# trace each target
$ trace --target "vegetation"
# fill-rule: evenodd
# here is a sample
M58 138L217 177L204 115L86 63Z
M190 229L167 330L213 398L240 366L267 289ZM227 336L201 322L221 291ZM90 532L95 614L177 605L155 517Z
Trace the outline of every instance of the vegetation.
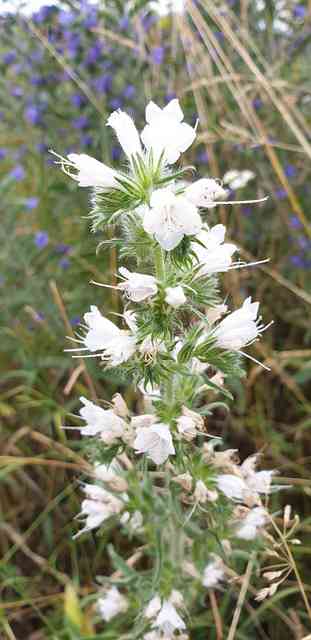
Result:
M123 2L106 2L104 7L77 2L63 3L63 8L44 7L27 19L22 13L1 17L1 110L0 133L2 299L1 382L1 570L2 598L0 623L3 638L110 638L109 628L95 634L93 605L97 576L106 576L114 570L124 570L121 558L111 550L109 534L71 539L77 528L72 518L80 509L79 480L87 465L83 442L76 433L61 429L71 413L77 413L79 395L110 400L114 392L121 392L130 407L137 407L137 396L124 376L97 368L92 360L72 360L63 351L87 307L94 301L94 287L86 282L96 280L114 283L120 257L125 258L124 246L115 246L113 230L89 234L88 195L58 171L48 150L52 148L62 155L83 151L121 170L125 163L105 122L110 112L120 107L133 115L142 129L145 103L151 98L161 105L177 94L185 113L185 121L194 123L199 114L198 137L182 162L200 167L198 176L222 177L229 169L250 170L256 175L244 188L232 189L231 199L242 200L270 196L265 205L221 207L208 213L211 225L220 220L227 225L230 238L239 245L241 258L247 262L270 257L270 262L252 270L231 271L225 275L225 288L235 309L249 295L262 301L262 316L276 321L262 341L254 346L254 355L272 370L269 374L250 362L246 378L231 383L232 401L218 402L208 420L208 432L222 437L227 447L240 449L241 459L261 449L265 468L276 468L288 488L272 498L280 526L283 507L289 502L301 521L294 535L301 540L292 560L295 570L276 593L259 604L249 590L234 637L278 640L286 637L300 640L311 632L304 594L310 595L310 520L309 439L310 413L310 302L311 235L309 214L310 92L308 81L310 42L310 20L307 3L188 1L186 14L160 16L145 2L133 2L125 12ZM237 604L237 590L231 589L218 607L217 597L208 607L208 615L198 622L196 638L226 639ZM102 290L101 309L120 312L120 297L114 290ZM136 235L127 245L127 257L130 261L139 241Z

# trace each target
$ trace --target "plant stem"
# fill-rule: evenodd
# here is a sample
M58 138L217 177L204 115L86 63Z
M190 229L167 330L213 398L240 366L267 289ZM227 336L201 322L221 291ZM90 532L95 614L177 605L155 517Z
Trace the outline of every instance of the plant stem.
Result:
M164 253L161 247L157 246L154 253L155 265L156 276L159 280L163 281L165 277L165 268Z

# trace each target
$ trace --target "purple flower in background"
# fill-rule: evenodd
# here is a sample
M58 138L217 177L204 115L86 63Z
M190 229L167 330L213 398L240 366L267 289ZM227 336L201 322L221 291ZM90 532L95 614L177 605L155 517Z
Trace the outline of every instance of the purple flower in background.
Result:
M300 236L297 240L298 244L303 251L309 251L311 248L311 242L308 238L304 236Z
M118 161L120 159L121 155L121 148L119 146L115 146L112 148L111 155L113 161Z
M64 10L61 10L58 15L58 21L61 26L71 26L75 19L75 16L73 12Z
M97 41L96 42L87 52L86 57L86 63L88 64L92 64L96 63L99 58L100 58L102 54L102 50L103 46L101 42Z
M81 317L79 316L72 316L74 317L70 318L70 323L72 326L76 326L80 324L81 320Z
M37 12L32 15L32 18L34 22L39 24L43 22L47 19L48 19L50 15L54 12L55 8L55 6L45 5L40 8Z
M259 110L262 107L263 103L261 99L259 98L255 98L252 103L253 107L255 110Z
M17 56L15 51L13 50L6 53L2 56L2 61L5 65L9 65L16 61Z
M284 169L284 174L285 172L286 177L291 178L295 177L297 172L295 165L287 164Z
M291 215L289 219L291 228L296 229L300 229L302 228L302 224L298 217L295 215Z
M33 210L34 209L38 206L39 200L37 197L30 197L25 200L25 208L29 210Z
M297 268L304 268L304 260L302 256L298 255L293 255L291 256L290 257L290 261L293 266Z
M59 261L59 266L63 269L68 269L70 265L70 260L68 258L64 257Z
M130 25L130 21L128 16L126 15L119 20L119 26L120 30L124 30L123 31L128 29Z
M252 208L249 206L242 206L241 210L243 215L246 217L247 217L251 216L252 212Z
M73 94L70 99L73 106L80 108L86 104L87 102L86 98L84 95L78 94Z
M83 21L83 25L86 29L90 29L96 26L97 25L98 17L97 12L95 8L90 8Z
M73 127L76 129L84 129L88 127L89 125L89 121L87 117L83 115L82 115L77 118L75 118L72 122Z
M165 53L165 48L161 46L159 46L151 49L151 58L152 62L156 65L161 65L164 59Z
M303 19L307 14L307 7L306 7L303 5L296 5L293 9L293 16L296 18Z
M106 93L110 91L112 87L112 85L113 79L111 74L106 74L99 77L94 80L94 86L97 91L101 93Z
M135 96L136 90L134 86L130 84L126 86L123 91L123 97L126 99L131 99Z
M287 198L287 192L284 188L280 188L275 191L275 194L276 198L281 200Z
M46 85L46 80L44 76L36 75L34 75L30 77L30 83L34 86L43 86L45 83Z
M116 110L122 108L123 104L123 102L121 98L117 98L117 97L110 100L109 105L113 110Z
M38 231L35 235L35 246L36 244L37 248L42 249L46 247L48 245L49 239L48 233L44 231Z
M34 126L41 124L42 120L42 110L37 105L33 104L34 105L29 105L24 111L24 116L26 121Z
M23 166L21 165L17 165L10 171L9 176L17 181L20 181L24 179L26 174L25 175L25 170Z
M38 143L36 146L36 150L40 153L42 154L46 152L48 149L47 145L44 143Z
M30 54L30 59L35 62L43 61L42 60L44 55L42 50L39 49L34 51Z
M55 250L57 254L64 255L68 254L72 249L71 245L68 245L64 243L57 244Z
M175 92L171 92L167 94L166 94L164 98L164 100L165 104L169 103L169 102L177 97Z
M91 135L87 134L83 134L80 139L81 146L92 146L93 142L93 138Z
M151 27L156 23L158 19L156 15L154 14L150 14L143 16L142 20L141 20L143 28L145 32L148 32Z
M7 153L7 149L3 148L0 148L0 160L4 159L5 157L6 159Z
M12 87L10 91L10 95L13 97L19 98L23 96L24 92L21 86L16 85Z
M209 160L208 152L206 150L202 150L197 154L197 158L198 162L204 164L208 164Z

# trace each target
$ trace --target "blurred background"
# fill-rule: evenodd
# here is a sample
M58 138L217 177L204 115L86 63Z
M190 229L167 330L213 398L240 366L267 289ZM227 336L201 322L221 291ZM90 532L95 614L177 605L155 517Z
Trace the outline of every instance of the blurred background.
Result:
M183 162L196 165L199 176L222 177L228 170L249 170L255 174L243 187L232 181L230 199L251 199L269 195L269 200L260 206L220 207L208 213L208 221L226 223L230 239L240 246L243 260L270 258L269 264L225 275L222 289L234 308L249 294L261 302L263 321L275 323L251 352L271 369L269 373L249 362L246 379L230 384L234 399L229 411L216 409L208 430L223 437L227 446L239 448L243 457L261 449L266 467L279 469L284 483L293 485L275 498L275 512L289 501L301 519L295 558L307 592L310 586L311 479L310 404L311 371L310 316L311 295L310 164L311 151L310 118L311 91L310 76L311 3L288 0L201 0L152 2L115 0L13 3L0 1L0 73L1 343L1 498L0 531L2 602L0 606L0 638L39 640L46 638L94 638L91 621L81 622L81 635L69 635L70 617L82 615L76 597L86 598L94 588L96 574L109 571L104 541L85 536L73 543L73 516L81 509L77 480L83 465L80 440L62 430L82 394L109 399L117 389L127 396L129 385L92 365L74 360L62 350L90 303L100 304L108 312L115 303L110 294L89 285L90 279L109 281L117 270L117 256L107 249L95 250L104 233L90 234L86 216L89 194L60 172L48 150L64 155L74 151L89 154L117 168L125 161L106 121L110 112L120 107L132 115L140 129L143 125L145 103L151 98L161 106L174 97L180 98L186 121L194 124L199 117L198 137ZM271 599L255 606L256 639L302 638L308 631L306 613L293 580ZM237 638L250 638L247 611ZM212 621L207 638L216 639Z

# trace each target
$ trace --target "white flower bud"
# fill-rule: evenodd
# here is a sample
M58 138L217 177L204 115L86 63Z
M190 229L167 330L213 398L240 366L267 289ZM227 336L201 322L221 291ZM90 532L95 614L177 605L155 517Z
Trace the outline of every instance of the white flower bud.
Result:
M165 300L167 304L173 307L178 307L186 303L186 297L184 293L183 289L180 285L175 287L167 287L165 290L166 295L165 296Z
M130 157L135 154L142 154L142 149L138 132L132 118L126 113L120 110L116 110L110 115L107 122L107 126L111 126L114 130L121 146L127 156Z

